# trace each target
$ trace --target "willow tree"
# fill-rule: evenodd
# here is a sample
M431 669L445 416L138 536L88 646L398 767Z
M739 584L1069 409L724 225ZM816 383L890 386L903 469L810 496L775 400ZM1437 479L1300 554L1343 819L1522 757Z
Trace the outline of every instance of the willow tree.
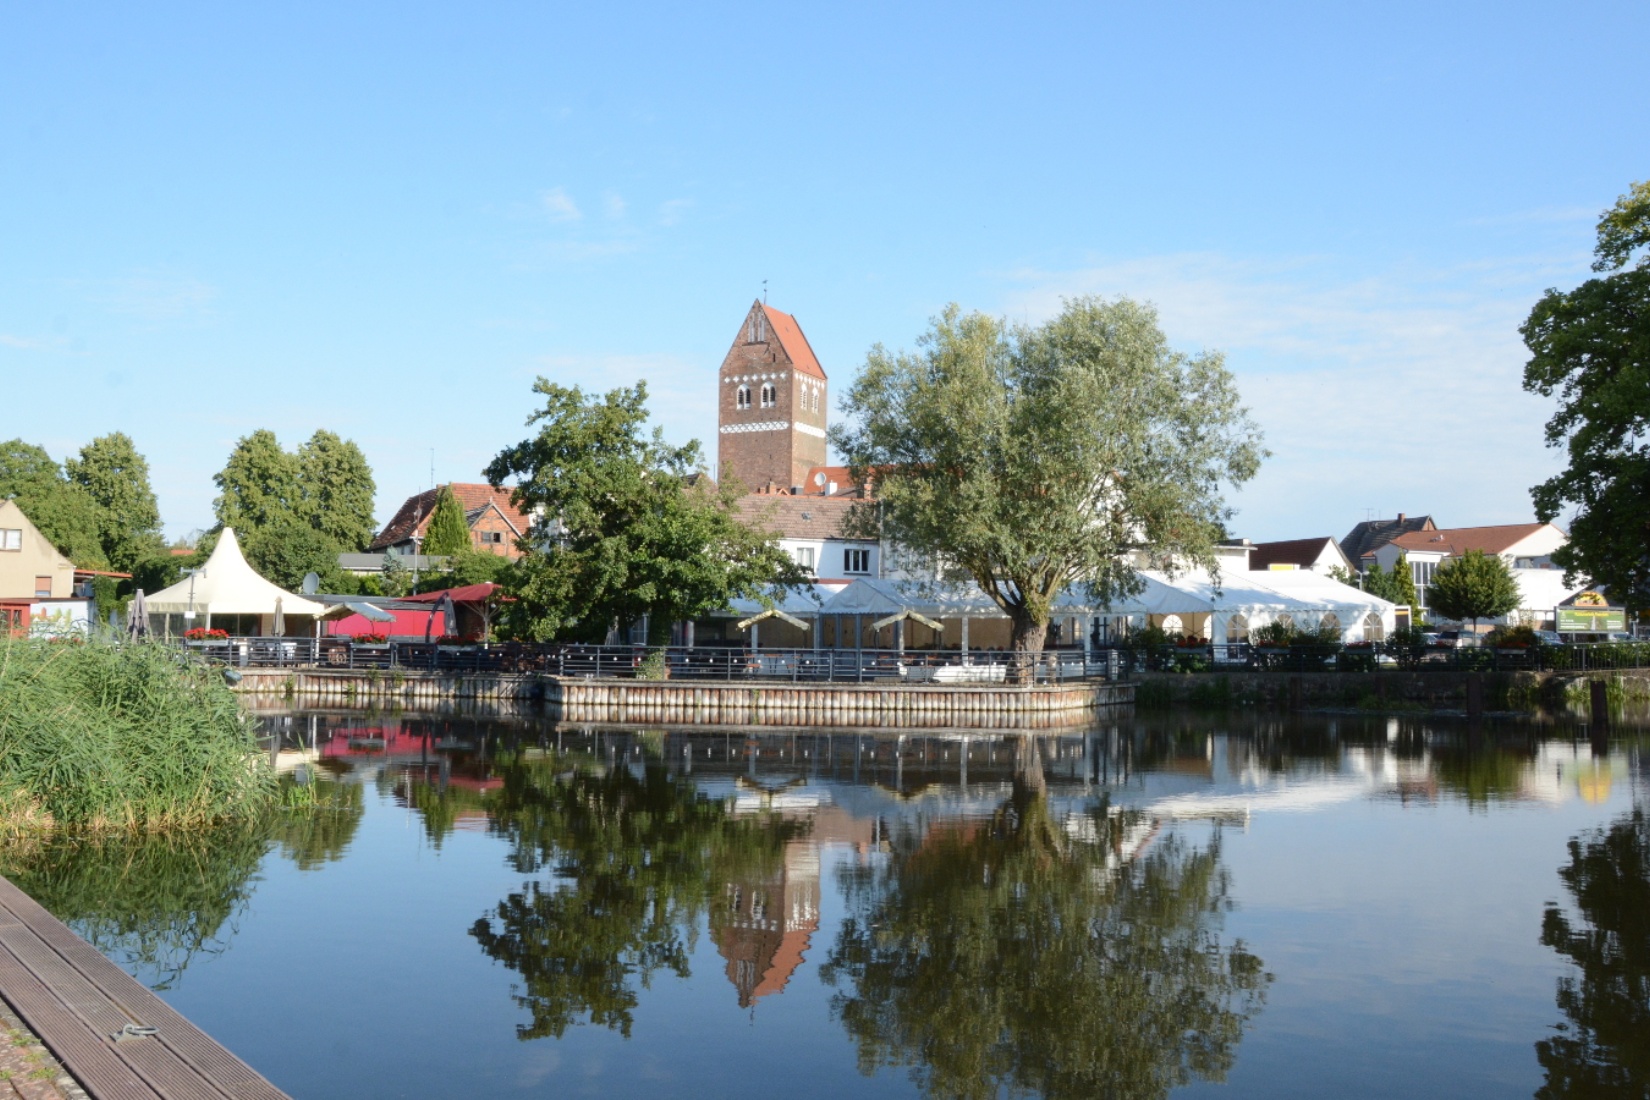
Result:
M1038 327L1018 326L952 305L935 319L913 353L874 347L842 406L852 423L835 428L831 439L859 477L873 476L874 495L849 518L857 536L888 538L907 553L938 564L944 580L973 579L1012 621L1015 651L1032 656L1041 650L1054 599L1069 586L1084 586L1093 598L1105 602L1138 589L1137 556L1158 565L1211 567L1230 512L1221 489L1251 479L1266 453L1218 351L1189 355L1170 348L1150 304L1086 297L1069 300L1057 317Z

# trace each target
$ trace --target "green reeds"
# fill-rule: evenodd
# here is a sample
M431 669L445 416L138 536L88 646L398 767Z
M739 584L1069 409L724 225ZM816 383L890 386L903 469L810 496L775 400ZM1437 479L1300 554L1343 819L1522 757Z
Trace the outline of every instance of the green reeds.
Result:
M276 777L256 745L254 728L216 672L186 662L177 649L159 644L0 638L0 835L27 833L50 827L102 830L162 829L253 817L271 807L278 797Z

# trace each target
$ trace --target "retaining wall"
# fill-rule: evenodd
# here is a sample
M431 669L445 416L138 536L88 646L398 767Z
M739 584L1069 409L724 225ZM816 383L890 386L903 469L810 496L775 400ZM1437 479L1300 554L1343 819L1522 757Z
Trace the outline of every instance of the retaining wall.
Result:
M1133 703L1134 684L1091 681L1022 687L999 685L816 684L561 679L536 675L381 671L246 669L236 690L261 703L277 697L302 705L374 703L415 708L450 700L542 700L566 721L758 726L917 727L1064 729L1087 725L1095 709Z
M1431 709L1468 709L1470 684L1477 679L1482 705L1492 709L1525 708L1537 703L1562 703L1571 687L1592 679L1608 680L1629 698L1650 698L1650 671L1606 672L1412 672L1386 670L1362 673L1344 672L1305 673L1236 671L1228 673L1139 673L1141 704L1191 706L1229 703L1271 709L1291 709L1390 704L1401 707L1419 706Z

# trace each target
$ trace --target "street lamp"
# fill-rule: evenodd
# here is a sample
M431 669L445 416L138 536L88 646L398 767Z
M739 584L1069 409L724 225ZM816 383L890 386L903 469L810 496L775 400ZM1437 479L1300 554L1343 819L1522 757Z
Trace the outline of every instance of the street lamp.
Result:
M204 568L183 569L184 574L190 577L189 604L185 614L187 629L192 625L196 616L194 608L194 593L196 577L205 573Z

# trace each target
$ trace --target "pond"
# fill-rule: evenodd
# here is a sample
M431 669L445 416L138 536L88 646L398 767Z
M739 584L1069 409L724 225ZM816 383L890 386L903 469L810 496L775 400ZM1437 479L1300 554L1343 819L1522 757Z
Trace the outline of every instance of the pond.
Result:
M626 1096L1160 1096L1644 1095L1650 1087L1650 776L1637 726L1603 741L1564 721L1475 724L1427 718L1130 715L1080 734L1045 737L567 728L530 713L483 718L327 712L267 715L277 765L321 792L326 810L272 827L140 842L58 843L4 854L17 884L293 1097Z

